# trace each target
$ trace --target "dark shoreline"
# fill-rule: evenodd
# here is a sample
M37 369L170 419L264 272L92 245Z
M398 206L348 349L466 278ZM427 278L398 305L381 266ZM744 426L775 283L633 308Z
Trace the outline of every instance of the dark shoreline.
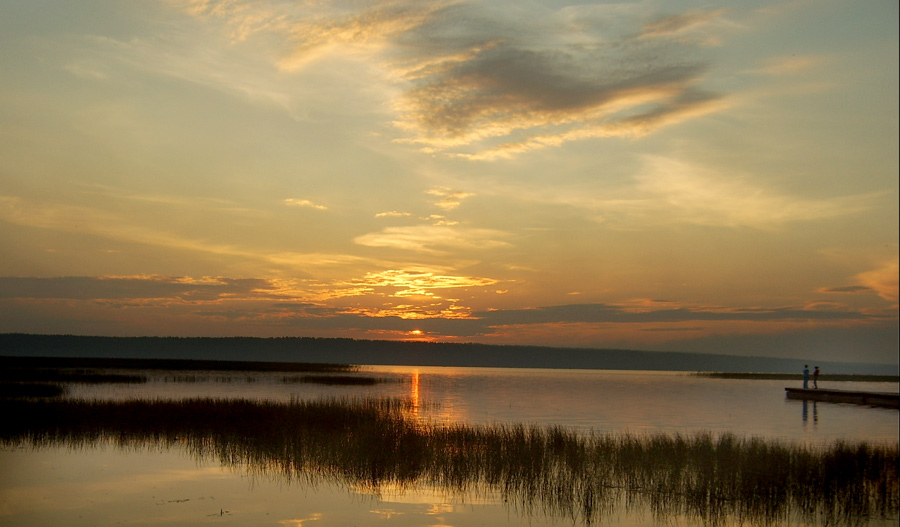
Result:
M356 367L348 364L321 363L249 361L186 359L103 358L99 357L44 357L0 356L0 369L97 369L142 370L195 371L229 371L328 373L355 371Z
M101 357L5 356L0 355L0 369L38 369L141 370L196 371L226 371L312 373L339 373L356 371L362 365L348 364L326 363L251 361L184 359L105 358ZM698 371L690 374L700 377L723 379L762 380L789 380L802 381L802 374L783 373L735 372L716 372ZM896 383L900 382L900 375L850 374L826 374L819 377L819 382L885 382Z
M743 372L781 373L802 371L804 364L813 362L829 373L898 375L898 365L857 362L841 362L787 358L667 351L466 343L365 340L345 338L281 337L121 337L0 333L0 356L77 358L81 357L182 360L245 361L255 362L468 367L672 371Z
M733 372L697 372L693 375L703 377L729 379L770 380L792 380L803 381L803 374L777 373ZM894 375L839 374L824 374L819 376L819 382L887 382L896 383L900 382L900 376Z

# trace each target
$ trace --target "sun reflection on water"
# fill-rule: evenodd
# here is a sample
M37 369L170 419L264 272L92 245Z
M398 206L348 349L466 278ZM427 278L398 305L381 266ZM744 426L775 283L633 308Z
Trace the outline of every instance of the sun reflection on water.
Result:
M414 370L411 375L410 392L410 398L412 403L411 410L413 415L417 420L419 417L419 370Z

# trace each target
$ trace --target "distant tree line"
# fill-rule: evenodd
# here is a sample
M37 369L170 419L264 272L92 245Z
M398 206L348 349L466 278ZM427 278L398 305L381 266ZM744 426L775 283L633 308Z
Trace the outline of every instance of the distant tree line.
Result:
M798 359L740 356L719 354L611 349L593 349L540 346L362 340L346 338L282 337L265 338L253 337L117 337L9 333L0 335L0 356L125 358L310 363L478 367L503 367L739 372L792 373L801 372L804 362ZM819 362L825 371L832 373L897 375L897 365Z

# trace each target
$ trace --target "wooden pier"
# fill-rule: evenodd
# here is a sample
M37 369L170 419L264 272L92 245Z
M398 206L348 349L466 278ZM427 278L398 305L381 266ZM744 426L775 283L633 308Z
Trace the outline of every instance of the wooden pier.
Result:
M785 387L786 397L790 399L817 401L840 403L847 403L871 406L891 408L900 408L900 393L851 391L830 389L817 389L789 388Z

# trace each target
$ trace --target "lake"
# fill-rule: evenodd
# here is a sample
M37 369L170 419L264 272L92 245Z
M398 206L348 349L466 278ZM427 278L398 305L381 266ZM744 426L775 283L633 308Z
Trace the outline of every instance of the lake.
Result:
M366 366L353 375L376 377L384 382L366 386L343 386L297 383L286 374L271 372L195 372L147 371L148 383L72 385L68 397L98 400L176 400L199 397L284 402L300 400L385 397L408 399L407 415L424 424L513 425L559 425L582 436L609 434L693 434L700 432L762 438L817 448L839 440L897 445L900 412L890 409L785 400L784 389L792 381L717 379L672 372ZM289 478L265 466L244 463L224 464L211 455L198 456L184 448L134 444L122 449L109 437L99 441L74 441L65 445L9 446L0 451L0 525L272 525L317 526L384 525L388 526L573 525L573 518L539 505L512 500L494 488L451 489L429 483L371 488L356 481L332 481L327 478ZM739 518L706 519L681 515L661 515L642 503L623 503L594 517L594 524L615 526L652 525L739 524ZM897 383L822 383L821 387L897 392ZM896 512L886 520L871 519L866 525L897 525Z

